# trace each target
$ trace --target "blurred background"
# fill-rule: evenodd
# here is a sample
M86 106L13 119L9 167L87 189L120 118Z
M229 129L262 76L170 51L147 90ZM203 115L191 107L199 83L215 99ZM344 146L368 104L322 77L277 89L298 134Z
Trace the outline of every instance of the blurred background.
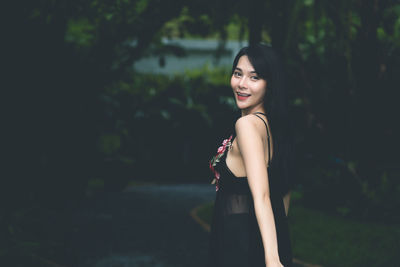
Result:
M289 78L290 101L296 128L296 155L298 171L295 181L291 209L289 213L295 258L305 262L327 266L398 266L400 231L399 101L397 97L400 81L400 2L395 0L320 0L250 0L246 2L233 1L91 0L21 0L3 4L2 57L6 71L2 80L5 124L3 128L5 158L1 181L0 256L6 266L205 266L185 263L196 254L203 259L207 235L198 225L198 237L190 240L194 244L202 240L203 245L188 251L184 241L181 250L171 250L170 255L158 254L158 263L153 262L146 234L141 240L133 230L149 224L144 221L137 227L137 219L168 199L165 217L178 217L187 210L170 213L167 207L186 204L188 209L202 204L198 217L209 223L215 190L208 167L208 162L238 115L229 83L232 59L243 45L260 42L269 43L283 55ZM124 260L104 261L104 256L126 252ZM130 254L136 251L147 246L141 264Z

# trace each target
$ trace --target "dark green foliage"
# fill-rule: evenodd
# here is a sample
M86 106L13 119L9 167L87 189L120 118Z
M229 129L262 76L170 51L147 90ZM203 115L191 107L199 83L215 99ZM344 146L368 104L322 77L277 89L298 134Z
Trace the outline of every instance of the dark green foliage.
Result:
M163 175L165 180L193 181L194 178L199 181L208 176L208 161L212 152L210 144L205 146L207 140L215 143L212 139L217 137L215 131L219 128L216 124L218 117L209 115L220 113L227 115L231 112L229 106L221 102L221 96L230 94L229 87L210 83L209 79L217 79L218 71L211 72L204 69L196 73L181 75L170 78L163 76L133 74L128 80L118 82L110 86L101 96L104 107L104 117L107 127L104 131L116 133L123 144L118 153L134 159L134 177L149 177L156 178ZM230 77L225 73L219 74L226 83ZM155 165L159 168L151 167Z

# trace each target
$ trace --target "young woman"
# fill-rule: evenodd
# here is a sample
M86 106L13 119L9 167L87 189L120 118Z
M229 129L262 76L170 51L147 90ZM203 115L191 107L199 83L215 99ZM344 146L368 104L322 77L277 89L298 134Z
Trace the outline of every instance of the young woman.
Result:
M216 154L210 162L210 168L214 174L214 181L217 192L215 202L210 237L209 266L222 267L228 266L253 267L271 267L292 266L292 255L287 216L290 197L290 182L292 167L291 133L284 76L280 61L277 55L270 46L260 44L242 48L234 59L231 80L231 85L237 106L241 111L241 116L236 122L232 135L223 141Z

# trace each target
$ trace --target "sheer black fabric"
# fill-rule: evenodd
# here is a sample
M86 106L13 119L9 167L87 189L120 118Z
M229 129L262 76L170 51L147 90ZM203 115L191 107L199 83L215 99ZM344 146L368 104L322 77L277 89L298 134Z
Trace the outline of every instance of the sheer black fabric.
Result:
M214 168L220 173L219 184L219 188L216 194L209 242L209 266L212 267L266 267L263 245L255 213L253 200L249 186L246 177L238 178L231 172L226 164L226 157L227 151L225 151L220 161ZM286 267L292 266L292 257L291 244L288 226L288 219L286 216L280 187L279 178L274 176L274 169L273 160L270 160L268 171L271 203L274 215L278 245L278 250L281 263ZM267 134L269 134L267 126Z

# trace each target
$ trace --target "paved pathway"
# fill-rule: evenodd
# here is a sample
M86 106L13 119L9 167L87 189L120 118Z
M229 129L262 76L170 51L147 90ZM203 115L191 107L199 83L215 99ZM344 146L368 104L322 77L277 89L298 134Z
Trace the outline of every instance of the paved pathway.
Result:
M208 233L193 220L189 213L197 205L213 200L215 196L215 185L204 184L166 185L140 186L129 188L124 192L104 195L90 201L74 216L73 220L76 230L69 238L70 242L67 246L69 255L74 258L72 262L73 266L81 266L106 267L112 266L119 267L176 267L183 266L202 267L206 266L208 239Z

